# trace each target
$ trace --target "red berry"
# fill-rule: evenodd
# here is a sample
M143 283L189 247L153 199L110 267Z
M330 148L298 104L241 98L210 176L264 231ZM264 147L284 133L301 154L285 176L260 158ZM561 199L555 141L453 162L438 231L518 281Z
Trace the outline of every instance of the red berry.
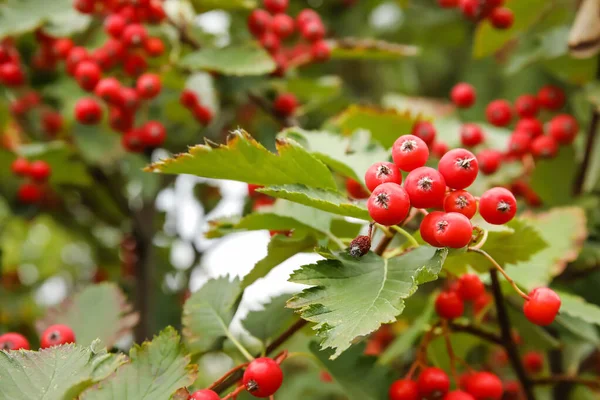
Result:
M271 21L270 26L271 31L281 39L284 39L288 37L293 34L295 27L295 23L294 19L290 16L286 14L281 13L274 16Z
M185 107L190 109L197 105L199 101L197 96L195 92L194 92L190 90L187 89L183 90L180 96L180 103Z
M130 76L133 77L139 76L141 74L147 69L147 63L146 59L142 56L138 54L128 54L125 58L123 66L124 71Z
M141 138L141 132L137 129L132 129L127 132L121 137L121 142L122 146L126 151L134 153L138 153L144 151L144 146L143 142Z
M543 368L544 364L544 359L542 354L536 351L528 351L523 357L523 362L524 366L529 373L535 374L541 372Z
M90 56L86 48L77 46L71 49L65 61L67 73L74 76L78 65L83 61L90 60Z
M529 299L524 304L523 310L526 317L530 322L540 326L546 326L551 324L557 315L561 305L560 297L552 289L541 287L543 288L536 288L529 293Z
M74 9L75 9L81 13L86 14L92 14L95 10L95 1L97 0L74 0L73 5Z
M431 151L434 156L439 159L440 158L449 151L449 148L447 144L438 140L434 142L432 147L432 151Z
M512 117L512 113L511 106L509 102L505 100L494 100L487 106L486 111L486 117L489 122L494 125L500 127L507 126L511 121Z
M127 50L121 41L112 38L107 41L103 47L107 52L111 58L115 63L119 63L125 58Z
M462 108L469 108L475 103L476 99L476 93L472 85L463 82L455 85L452 90L450 96L453 102L457 107Z
M461 148L451 150L444 155L440 160L438 164L438 169L444 178L447 186L454 189L463 189L471 185L475 180L477 176L479 168L477 158L469 151Z
M30 346L28 340L22 335L18 333L10 332L0 336L0 350L10 351L13 350L19 350L21 349L26 350L30 350Z
M451 291L447 291L439 294L436 299L435 304L435 308L436 312L441 318L448 319L452 319L460 317L464 311L464 304L463 300L459 297L457 293Z
M248 18L248 29L255 37L259 37L265 33L270 26L272 17L267 11L260 9L256 9L251 12Z
M325 37L326 32L325 27L321 21L322 20L311 20L304 24L300 29L301 34L304 39L311 42L315 42L321 40Z
M299 13L296 18L296 22L298 27L298 29L302 29L306 24L312 21L321 21L319 14L315 11L311 9L304 9L299 12Z
M166 13L163 8L162 3L158 2L151 2L148 7L148 13L149 11L148 20L151 23L157 24L163 21L166 17Z
M73 40L66 38L60 38L55 41L53 45L53 51L56 56L61 59L66 59L74 46Z
M147 32L144 26L139 24L131 24L127 25L123 31L121 39L126 47L138 47L143 45L148 36Z
M460 298L466 301L474 301L482 295L485 294L485 286L477 275L473 274L464 274L458 279L457 292Z
M501 400L503 393L503 385L499 378L494 374L487 372L479 372L472 375L466 382L466 391L470 394L477 400Z
M115 60L111 58L110 54L105 48L101 47L94 50L90 56L92 61L98 65L102 71L106 71L110 69L114 66Z
M23 177L24 176L28 176L30 171L30 165L27 159L23 158L17 158L12 162L11 167L13 174Z
M205 389L201 390L196 391L189 396L188 400L220 400L220 399L219 395L215 392L211 390Z
M539 105L537 97L527 94L521 96L516 100L515 105L515 109L518 115L522 118L535 118L539 111Z
M507 223L515 216L517 209L516 199L510 191L504 188L496 187L487 191L480 197L479 208L479 212L486 222L496 225L501 225Z
M479 0L460 0L459 5L461 11L465 17L472 20L476 20L481 14L481 6Z
M550 136L539 136L532 141L530 147L531 152L534 157L539 158L553 158L557 155L558 151L558 145L554 138Z
M262 47L270 53L273 54L277 53L281 47L281 42L278 36L270 31L266 31L259 39L260 43Z
M442 399L444 400L476 400L473 396L466 392L459 390L455 390L457 391L450 392Z
M152 37L147 39L144 43L144 49L150 57L158 57L163 54L165 50L165 46L162 40L159 38Z
M109 124L112 129L116 131L121 133L129 131L133 128L134 121L134 117L133 113L124 110L118 107L111 107L109 114Z
M277 113L283 116L290 116L294 114L297 107L298 103L296 96L291 93L283 93L278 96L275 100L274 104L274 108Z
M516 123L515 131L518 131L526 133L532 138L540 136L544 133L543 124L538 119L534 118L523 118Z
M75 335L72 329L65 325L52 325L45 330L42 334L40 340L40 344L41 348L47 348L51 347L75 342Z
M51 174L51 168L49 164L42 160L38 160L31 163L29 167L29 176L35 181L40 182L44 182L48 179Z
M149 147L153 148L162 145L167 136L165 127L160 122L154 121L148 121L142 128L140 132L141 141L145 147Z
M312 43L310 51L311 51L311 55L312 59L316 62L324 62L329 60L331 55L331 49L328 43L324 40L319 40Z
M109 78L105 78L99 81L95 88L95 94L109 104L118 104L120 100L120 96L121 84L116 78L110 77Z
M464 190L459 190L448 193L444 200L444 210L447 212L456 212L464 215L470 219L474 216L477 210L477 204L476 200L473 195L468 192Z
M475 299L473 303L473 308L476 314L480 313L483 310L492 302L492 297L486 291L485 293Z
M346 179L346 189L350 197L357 199L367 199L370 195L366 189L358 182L350 178Z
M433 367L430 367L423 370L418 378L417 383L420 395L425 398L439 398L443 396L448 392L450 385L449 379L446 373L441 369Z
M282 13L284 13L288 7L289 3L289 0L264 0L264 5L265 9L266 9L273 14Z
M406 178L404 184L405 189L409 196L412 206L416 208L440 208L442 207L446 189L446 183L439 171L429 167L421 167L410 172Z
M6 86L10 87L14 87L21 86L25 81L25 76L21 67L17 64L13 62L10 62L0 65L0 82Z
M483 174L488 175L495 173L499 168L501 164L503 157L502 153L496 150L490 149L486 149L481 151L477 154L477 158L480 170Z
M517 156L521 156L529 152L530 147L532 140L529 134L522 131L516 131L510 136L509 141L508 150L509 154Z
M394 381L389 389L388 394L389 400L420 400L419 392L418 388L417 383L411 380L404 379Z
M136 82L136 86L137 92L142 99L151 99L155 97L160 93L161 89L161 81L159 76L155 74L147 73L140 76Z
M483 143L485 138L484 133L480 126L476 124L470 123L466 123L461 127L460 134L461 143L467 147L473 147Z
M435 233L437 221L439 218L443 217L444 213L440 211L434 211L427 214L420 224L420 233L423 240L427 243L435 247L443 247L437 240L435 237Z
M541 88L537 96L539 102L542 107L554 111L556 111L563 107L566 99L564 92L560 88L550 85L548 85Z
M402 184L402 176L396 165L392 163L388 162L377 162L370 167L365 174L365 184L370 191L376 190L374 189L381 184L388 182L392 182L398 184Z
M411 134L421 139L429 147L434 143L436 136L436 130L433 124L429 122L425 121L417 121L413 126Z
M579 126L577 120L573 116L566 114L561 114L554 117L550 122L548 131L550 136L558 143L563 145L567 145L572 143L576 136L579 130Z
M117 14L112 14L107 17L104 22L104 29L107 34L117 39L120 39L125 29L127 22L121 15Z
M491 12L489 16L489 20L494 27L498 29L508 29L513 25L514 21L514 13L510 9L503 7L495 7Z
M140 101L139 97L136 90L132 88L126 87L121 87L119 94L119 104L124 110L128 112L133 113L138 109Z
M462 214L454 212L449 212L438 218L437 217L434 233L435 238L443 247L458 248L465 247L471 241L472 235L472 225L468 218Z
M91 98L82 98L77 101L75 108L75 117L77 121L83 124L88 125L93 125L99 123L102 117L102 109L96 100Z
M242 381L246 389L252 396L262 398L271 396L279 389L283 381L283 374L279 365L273 360L269 358L264 357L253 360L249 365L244 372Z
M193 114L194 116L197 121L204 125L208 125L212 120L213 116L212 111L207 107L203 106L199 104L196 104L192 109Z
M412 135L402 135L395 142L392 149L392 157L394 162L398 168L404 171L411 171L422 166L426 163L429 156L429 150L425 142L416 136Z
M39 202L42 198L43 192L42 188L38 185L34 183L24 183L19 187L17 195L20 202L27 204L31 204Z
M408 214L410 207L410 199L404 188L395 183L389 182L377 186L370 196L367 202L367 206L370 215L375 222L388 226L399 224L405 219Z
M92 61L81 61L77 66L75 70L75 77L79 84L82 89L86 91L93 91L100 80L102 72L98 64Z

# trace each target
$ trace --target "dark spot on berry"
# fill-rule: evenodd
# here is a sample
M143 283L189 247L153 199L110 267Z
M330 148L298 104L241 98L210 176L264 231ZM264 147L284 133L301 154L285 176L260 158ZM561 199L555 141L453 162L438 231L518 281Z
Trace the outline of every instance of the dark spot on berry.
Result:
M497 210L501 212L508 212L512 209L511 208L510 204L502 200L498 202L497 206Z
M383 192L377 195L375 201L377 205L386 209L388 209L389 205L390 198L388 194Z
M251 380L246 384L246 390L251 393L258 390L259 388L257 381Z
M466 170L471 169L471 162L475 159L473 158L458 158L456 161L457 166L461 168Z
M459 196L455 201L455 203L459 209L463 209L469 205L469 202L465 196Z
M430 177L426 176L423 176L418 180L417 185L421 190L425 191L429 191L432 189L433 185L433 181Z
M401 147L401 151L404 152L412 152L412 151L417 149L418 146L416 141L414 140L406 140L402 143Z
M377 175L376 173L377 178L381 179L382 177L391 175L392 172L390 168L385 165L380 165L377 170Z

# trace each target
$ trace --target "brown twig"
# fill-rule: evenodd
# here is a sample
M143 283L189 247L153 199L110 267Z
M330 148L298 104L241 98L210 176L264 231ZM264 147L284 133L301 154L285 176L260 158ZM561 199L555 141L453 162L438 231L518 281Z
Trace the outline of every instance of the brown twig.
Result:
M194 38L190 35L186 27L178 24L174 21L172 19L168 19L169 23L178 31L179 39L183 43L188 45L194 49L198 51L201 47L200 43Z
M453 322L450 322L449 327L450 325L451 330L455 332L461 332L468 333L472 335L483 339L489 342L494 343L499 345L503 345L502 338L498 336L493 333L485 331L475 326L471 325L461 324Z
M566 382L574 384L584 385L596 389L600 389L600 380L596 379L590 379L582 378L577 376L559 375L552 375L554 376L542 377L533 379L532 383L536 385L551 385L556 384L562 382Z

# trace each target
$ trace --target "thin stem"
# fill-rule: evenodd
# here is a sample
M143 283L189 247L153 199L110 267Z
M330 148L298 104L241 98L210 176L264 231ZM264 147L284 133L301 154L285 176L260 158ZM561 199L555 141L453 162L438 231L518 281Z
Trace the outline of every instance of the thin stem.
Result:
M385 235L385 236L392 237L394 236L394 233L387 227L383 225L376 223L375 222L375 226L381 230Z
M473 249L479 250L486 242L488 238L489 233L487 232L489 231L484 229L483 231L483 235L481 239L478 243L471 247Z
M483 339L489 342L494 343L499 345L503 345L502 338L490 332L485 331L472 325L461 324L453 322L450 322L449 325L451 329L455 332L464 332Z
M496 261L494 258L485 251L475 247L469 247L468 251L477 253L482 255L490 261L497 271L501 273L519 295L527 301L530 297L520 289L514 281L504 270Z
M447 352L450 360L450 367L452 376L456 384L458 385L459 381L456 368L456 356L453 350L450 338L450 332L447 318L442 321L442 330Z
M244 368L249 364L247 363L243 363L233 368L227 372L220 378L216 381L211 384L207 389L212 390L217 387L221 384L230 376L234 373Z
M513 338L511 325L504 301L498 276L498 270L492 269L490 273L493 294L495 303L498 322L500 324L502 341L507 353L513 369L521 384L526 400L535 400L532 384L524 368L517 348Z
M390 227L390 228L398 233L399 233L406 238L409 243L410 241L411 247L419 247L419 244L413 236L404 229L396 225L394 225Z
M248 351L229 331L227 336L231 341L238 349L246 359L250 362L254 360L255 358Z
M239 394L245 390L246 390L244 385L240 385L232 392L223 398L222 400L235 399L236 399Z
M341 250L347 247L346 246L343 241L343 240L339 238L332 233L328 231L326 233L326 236L340 248L340 250Z
M600 380L596 379L590 379L582 378L577 376L559 375L552 375L554 376L542 377L533 379L532 383L536 385L549 385L556 384L562 382L566 382L575 384L584 385L593 388L600 389Z

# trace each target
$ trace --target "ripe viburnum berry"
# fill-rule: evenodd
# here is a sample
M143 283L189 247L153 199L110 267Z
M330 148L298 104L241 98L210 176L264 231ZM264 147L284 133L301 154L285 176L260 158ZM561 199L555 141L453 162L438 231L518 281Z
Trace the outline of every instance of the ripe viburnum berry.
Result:
M196 93L188 89L184 89L186 90L183 90L180 96L180 103L185 107L190 109L194 107L199 102L198 97Z
M539 111L539 103L537 97L532 95L526 94L517 98L515 102L515 109L520 118L535 118Z
M430 167L420 167L410 172L406 178L404 184L405 189L409 196L412 205L416 208L440 208L442 207L446 189L446 182L440 172Z
M310 42L315 42L321 40L325 37L326 31L325 27L321 20L314 20L310 21L305 24L300 28L300 32L303 38Z
M215 392L211 390L206 389L202 389L194 392L189 396L188 400L219 400L220 396Z
M17 192L17 196L20 202L27 204L31 204L38 203L42 199L43 195L43 190L38 184L26 182L20 185Z
M449 151L449 148L447 144L438 140L436 140L433 144L431 151L432 154L439 159L440 158Z
M429 150L425 142L421 139L413 135L405 135L399 137L395 142L392 148L392 158L397 167L402 170L409 172L417 168L422 167L426 163L429 156Z
M554 138L550 136L539 136L532 141L530 145L530 150L533 156L537 158L552 158L556 156L558 152L558 145Z
M479 169L478 162L475 156L468 150L459 148L451 150L444 155L440 160L438 164L438 169L444 178L447 186L454 189L463 189L471 185L476 179Z
M503 393L503 385L499 378L494 374L487 372L478 372L469 377L466 383L466 391L470 394L477 400L501 400Z
M460 136L461 142L464 146L469 147L473 147L483 143L485 138L484 133L480 126L476 124L470 123L466 123L461 127L460 132Z
M444 400L476 400L473 396L466 392L460 390L456 390L456 391L449 392L443 399Z
M436 136L436 130L434 126L431 122L425 121L417 121L413 126L411 134L423 140L428 147L434 143Z
M117 79L113 77L108 77L110 78L105 78L99 81L95 88L95 94L109 104L117 104L120 100L120 94L121 84Z
M159 76L151 73L147 73L140 76L137 80L136 85L136 89L139 96L143 99L151 99L155 97L160 93L161 89L161 81Z
M150 57L158 57L163 54L165 50L165 46L163 42L160 38L151 37L146 39L144 43L144 49Z
M49 164L44 161L40 160L36 160L30 164L29 169L29 176L35 181L40 182L44 182L48 179L51 174L51 168Z
M288 7L289 3L289 0L264 0L264 5L265 9L266 9L273 14L281 13L285 12Z
M420 398L417 383L411 380L407 379L402 379L393 382L388 391L388 396L389 400L419 400Z
M459 5L461 11L466 18L473 20L477 19L481 13L481 5L479 0L460 0Z
M51 137L55 136L59 132L60 132L63 126L63 120L62 116L58 113L53 111L45 111L42 115L42 126L45 133Z
M297 107L298 107L298 103L297 99L295 95L291 93L284 93L279 95L276 99L274 103L274 108L277 113L284 116L290 116L294 114Z
M11 169L13 173L14 174L18 176L28 176L29 174L30 168L30 164L28 160L24 158L18 158L13 161L11 165Z
M370 196L369 192L364 188L362 184L353 179L349 178L346 181L346 189L350 197L357 199L365 199Z
M212 120L213 116L211 109L200 104L196 104L192 109L192 112L194 116L197 121L204 125L208 125Z
M320 21L321 19L319 14L315 11L311 9L304 9L299 12L299 13L296 18L296 22L298 27L298 29L300 29L306 24L309 22L316 20L316 21Z
M147 62L145 58L139 54L131 53L126 55L123 64L123 69L128 76L132 77L136 77L144 72L147 68Z
M522 132L526 133L532 138L543 135L544 132L543 125L538 119L534 118L521 118L517 123L515 127L515 131Z
M470 220L462 214L454 212L449 212L438 218L437 217L434 233L435 238L443 247L460 248L467 246L471 240L472 236L472 226Z
M551 324L557 315L561 305L561 299L552 289L541 287L543 288L536 288L529 293L529 299L524 304L523 310L526 317L530 322L540 326L546 326Z
M456 291L460 298L466 301L473 301L485 293L485 286L477 275L473 274L465 274L459 277Z
M470 193L464 190L458 190L449 193L444 200L444 210L447 212L456 212L464 215L470 219L474 216L477 210L477 203L475 197Z
M71 49L66 59L66 67L67 73L74 76L76 71L77 66L83 61L90 60L90 56L86 48L78 46Z
M127 24L127 21L121 15L117 14L112 14L107 17L104 22L104 29L107 34L119 40Z
M409 197L404 188L396 183L388 182L377 186L370 196L367 202L367 206L370 216L376 222L388 226L399 224L405 219L408 214L411 205Z
M270 31L266 31L259 39L260 43L262 47L270 53L273 54L277 53L280 49L281 45L281 41L277 35Z
M331 48L328 43L324 40L319 40L312 43L310 51L312 59L317 62L324 62L330 59L331 55Z
M556 111L563 107L566 99L564 92L560 88L551 85L547 85L540 89L537 95L538 100L541 106L552 111Z
M489 20L494 27L498 29L508 29L513 25L514 21L514 13L510 9L503 7L495 7L491 12L489 16Z
M515 216L517 209L517 204L514 195L507 189L499 187L495 187L487 191L480 197L479 206L479 212L486 222L496 225L501 225L507 223Z
M492 301L492 296L486 292L480 296L476 298L473 302L473 308L476 314L478 314L488 307L488 306Z
M475 103L476 99L476 94L475 90L472 85L463 82L455 85L452 90L450 95L452 101L457 107L462 108L469 108Z
M125 111L132 112L136 111L139 108L140 100L136 90L132 88L128 87L121 87L119 94L119 104Z
M528 351L523 357L523 364L526 369L529 373L535 374L541 372L543 368L544 364L544 360L543 356L540 352L534 351Z
M532 140L529 134L522 131L516 131L511 134L509 139L508 150L508 154L516 156L521 156L529 152Z
M122 34L121 41L128 47L137 47L142 46L144 42L148 36L146 29L143 25L137 24L131 24L126 26Z
M252 360L244 372L242 381L246 389L252 396L262 398L268 397L274 394L280 387L283 381L283 374L279 364L272 359L264 357Z
M77 101L75 108L75 117L77 120L79 122L86 125L92 125L96 124L101 120L102 116L102 109L96 100L91 98L82 98Z
M93 91L101 78L102 72L98 64L92 61L81 61L77 66L75 70L75 77L81 88L86 91Z
M133 113L128 112L118 107L111 107L109 114L109 124L112 129L118 132L125 132L130 130L133 126L134 121L134 117Z
M13 62L8 62L0 66L0 82L6 86L11 87L15 87L20 86L24 83L25 79L25 75L23 71L19 65Z
M420 227L420 235L424 241L432 246L437 247L443 247L437 240L435 237L435 232L437 221L440 218L444 215L444 212L438 211L434 211L427 214L421 222Z
M295 27L295 23L294 19L290 16L286 14L281 13L274 16L271 21L270 28L276 36L277 35L280 39L284 39L288 37L293 34Z
M133 153L138 153L144 151L144 146L143 142L141 138L141 133L140 129L131 129L122 135L121 140L122 147L127 151Z
M95 11L96 0L74 0L73 5L74 9L84 14L91 14Z
M377 162L370 167L365 174L365 184L370 191L376 190L374 189L381 184L388 182L392 182L398 184L402 184L402 176L396 165L392 163L388 162Z
M162 145L167 135L166 130L162 123L155 121L149 121L141 128L140 133L140 137L142 142L145 147L153 148Z
M74 42L70 39L66 38L60 38L55 41L53 45L53 52L58 58L63 60L67 58L71 50L74 46Z
M75 342L75 335L73 331L69 326L57 324L49 327L42 333L40 340L40 344L41 348L47 348L51 347Z
M488 175L495 173L499 169L502 162L503 157L502 153L496 150L490 149L485 149L477 154L477 158L480 170L483 174Z
M502 127L510 124L512 117L512 111L511 106L509 102L505 100L495 100L490 102L486 109L486 117L488 121L492 124L496 126Z
M435 308L436 312L441 318L448 319L453 319L462 316L464 309L464 304L463 300L459 297L457 293L452 291L446 291L440 293L437 297L435 303Z
M10 351L13 350L18 350L22 349L25 350L29 350L30 346L28 340L22 335L18 333L11 332L0 335L0 350Z
M565 145L571 144L575 138L579 130L579 126L577 120L573 116L566 114L561 114L556 116L550 121L549 126L548 133L557 143Z
M424 398L440 398L448 392L450 385L450 381L447 374L443 370L434 367L430 367L423 370L418 378L417 383L420 395Z
M263 34L269 29L271 22L271 15L267 11L260 9L256 9L251 12L248 18L248 29L255 37L259 37Z

